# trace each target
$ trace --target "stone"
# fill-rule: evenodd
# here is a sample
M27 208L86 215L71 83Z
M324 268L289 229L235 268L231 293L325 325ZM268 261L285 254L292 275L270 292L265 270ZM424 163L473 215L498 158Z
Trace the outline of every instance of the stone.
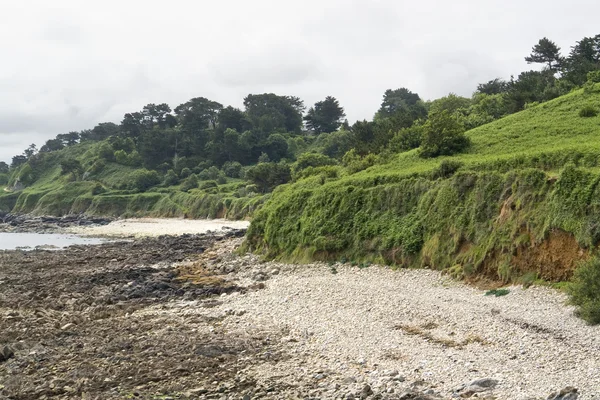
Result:
M366 399L370 396L373 395L373 391L370 385L366 384L361 391L360 395L360 399Z
M497 380L489 378L482 378L471 382L470 384L463 386L456 391L459 396L463 398L467 398L471 397L477 393L479 393L491 390L497 386L498 382Z
M5 346L0 349L0 362L3 362L9 360L9 359L14 357L14 352L12 348L8 346Z
M578 389L573 387L567 387L557 392L555 392L551 394L551 395L547 397L547 400L577 400L578 396Z

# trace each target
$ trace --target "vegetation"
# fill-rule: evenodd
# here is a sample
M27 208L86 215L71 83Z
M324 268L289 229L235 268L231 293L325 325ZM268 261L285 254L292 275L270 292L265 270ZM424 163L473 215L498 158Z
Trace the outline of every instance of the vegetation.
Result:
M583 263L577 269L572 283L566 288L571 296L571 302L578 307L578 315L591 324L600 324L600 259L596 258Z
M120 123L104 122L88 130L59 134L39 148L33 144L12 159L11 166L0 162L0 211L45 214L89 213L98 215L254 218L245 246L273 258L347 260L364 267L375 261L406 267L430 267L469 279L484 277L506 282L537 278L552 281L569 280L574 270L575 255L551 268L543 268L535 249L560 239L577 248L575 254L593 254L600 239L600 212L596 199L600 198L600 35L580 39L566 56L548 37L540 40L525 59L528 63L541 65L541 70L526 71L509 79L495 78L478 85L471 98L451 94L428 102L407 88L387 89L372 119L347 123L343 106L331 95L307 109L299 97L269 93L246 95L242 110L199 96L173 108L166 104L148 104L138 111L125 114ZM585 316L599 307L582 288L595 278L584 270L576 274L573 290Z

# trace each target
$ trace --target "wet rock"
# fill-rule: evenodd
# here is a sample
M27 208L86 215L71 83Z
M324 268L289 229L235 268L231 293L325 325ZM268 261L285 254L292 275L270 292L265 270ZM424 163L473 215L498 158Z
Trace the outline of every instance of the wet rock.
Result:
M547 400L577 400L579 394L578 393L578 389L573 387L567 387L557 392L551 394L551 395L547 397Z

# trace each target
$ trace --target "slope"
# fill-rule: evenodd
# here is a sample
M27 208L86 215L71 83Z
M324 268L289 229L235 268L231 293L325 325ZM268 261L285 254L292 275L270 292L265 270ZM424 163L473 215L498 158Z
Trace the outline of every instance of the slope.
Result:
M426 160L419 158L416 151L399 154L391 161L354 174L317 175L277 189L255 217L249 231L246 246L271 258L302 260L318 259L323 260L345 259L366 263L374 261L404 266L419 266L446 270L457 276L488 278L504 281L541 278L556 281L568 279L578 261L585 258L600 238L600 173L600 117L580 118L580 110L588 105L600 106L600 85L591 90L580 90L468 132L473 144L466 154Z

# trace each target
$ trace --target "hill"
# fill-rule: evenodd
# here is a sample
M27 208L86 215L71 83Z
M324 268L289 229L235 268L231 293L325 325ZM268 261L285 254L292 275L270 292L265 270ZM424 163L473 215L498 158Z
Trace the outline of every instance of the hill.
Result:
M569 279L577 263L587 257L600 238L600 172L600 116L584 117L581 110L600 105L600 85L592 89L580 90L466 132L472 143L468 153L430 159L420 158L415 150L396 155L389 161L353 174L346 173L340 168L335 174L328 170L292 184L280 186L255 216L249 231L246 246L269 257L290 260L348 260L358 263L381 262L401 266L429 267L448 271L451 275L469 278L530 282L536 279L560 281Z
M98 152L107 141L96 142L84 142L56 151L46 153L15 170L8 187L0 187L0 212L25 213L41 215L58 215L80 214L120 217L151 216L160 217L217 218L242 219L249 215L264 201L265 195L253 192L247 181L219 176L219 182L208 178L186 188L184 179L165 184L158 172L99 159ZM8 190L18 178L32 183L21 190ZM74 161L79 171L65 172L66 165Z

